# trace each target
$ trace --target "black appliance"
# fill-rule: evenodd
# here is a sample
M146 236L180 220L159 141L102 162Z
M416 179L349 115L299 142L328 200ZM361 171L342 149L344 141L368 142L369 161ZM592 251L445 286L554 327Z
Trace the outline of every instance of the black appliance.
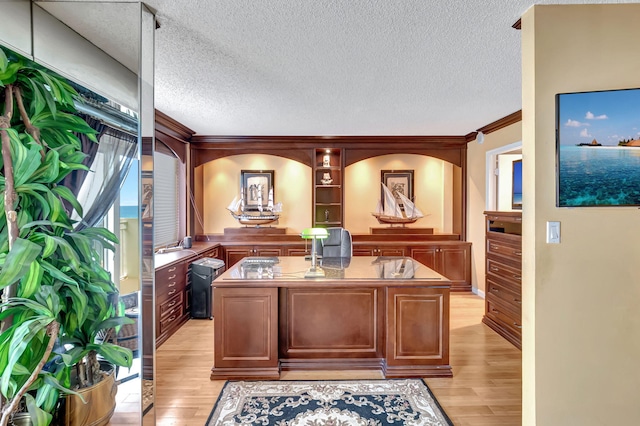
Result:
M213 293L212 284L215 279L224 272L225 262L219 259L205 257L191 263L190 267L191 295L190 307L192 318L206 318L213 319Z

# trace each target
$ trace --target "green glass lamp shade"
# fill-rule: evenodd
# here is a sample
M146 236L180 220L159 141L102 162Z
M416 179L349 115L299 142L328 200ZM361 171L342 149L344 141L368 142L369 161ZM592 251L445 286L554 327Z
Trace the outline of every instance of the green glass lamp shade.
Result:
M328 231L324 228L304 228L301 233L301 237L304 239L323 239L328 238Z

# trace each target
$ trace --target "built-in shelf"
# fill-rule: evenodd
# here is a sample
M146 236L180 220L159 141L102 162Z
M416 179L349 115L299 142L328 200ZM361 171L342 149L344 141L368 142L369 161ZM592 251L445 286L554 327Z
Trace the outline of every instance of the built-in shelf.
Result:
M342 188L343 180L343 160L342 149L332 148L316 148L314 151L313 178L313 196L312 223L314 227L342 227L344 222L343 197L343 192ZM330 179L329 183L322 183L326 179Z

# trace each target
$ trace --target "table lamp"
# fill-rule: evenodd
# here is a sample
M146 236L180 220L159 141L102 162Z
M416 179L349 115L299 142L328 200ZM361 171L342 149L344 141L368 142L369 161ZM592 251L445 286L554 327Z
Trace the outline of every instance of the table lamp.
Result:
M324 271L317 267L316 239L324 239L328 237L328 231L324 228L307 228L302 230L301 237L304 239L312 239L311 254L311 267L305 273L304 278L311 278L324 277Z

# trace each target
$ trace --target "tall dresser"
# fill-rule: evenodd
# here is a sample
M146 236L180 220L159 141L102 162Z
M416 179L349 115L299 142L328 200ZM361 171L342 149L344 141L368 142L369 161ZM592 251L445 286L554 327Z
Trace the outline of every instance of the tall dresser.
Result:
M522 217L521 212L510 211L506 212L486 211L486 274L485 297L485 314L483 318L483 322L521 350L521 304L522 244L521 240L522 228Z

